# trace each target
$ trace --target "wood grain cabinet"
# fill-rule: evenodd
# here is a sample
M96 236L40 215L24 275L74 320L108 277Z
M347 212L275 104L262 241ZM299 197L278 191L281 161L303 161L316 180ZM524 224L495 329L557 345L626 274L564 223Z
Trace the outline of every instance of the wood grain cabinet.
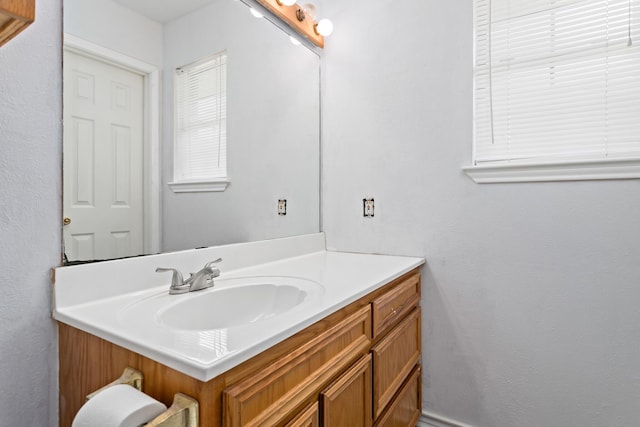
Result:
M252 426L273 426L285 424L300 406L311 399L316 400L322 387L345 370L360 356L368 351L370 344L370 306L365 306L324 331L266 368L227 388L223 394L224 425L229 427Z
M285 427L319 427L319 405L317 401L307 408L295 418L290 422Z
M420 356L420 274L416 269L372 292L249 360L207 382L202 382L135 353L67 325L60 324L60 427L68 426L84 401L85 395L118 376L127 365L139 370L145 375L144 392L169 405L175 392L182 392L199 400L201 427L273 426L278 427L414 427L421 413Z
M396 327L371 349L373 357L374 371L373 397L374 415L378 418L391 401L413 369L420 361L420 311L417 307Z
M35 20L35 0L0 0L0 46L5 44L23 30Z
M372 374L371 363L371 357L368 353L355 364L334 383L322 392L320 397L323 425L328 426L355 426L370 427L372 423L371 394L371 378Z
M396 397L383 416L378 419L375 427L397 427L416 426L421 414L420 408L421 394L421 379L420 381L421 368L416 366Z

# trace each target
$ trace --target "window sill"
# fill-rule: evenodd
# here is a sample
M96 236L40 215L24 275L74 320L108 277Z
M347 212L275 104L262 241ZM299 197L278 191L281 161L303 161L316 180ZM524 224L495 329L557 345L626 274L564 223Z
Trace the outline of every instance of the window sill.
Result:
M538 164L510 164L471 166L463 167L462 170L475 182L480 184L489 183L547 182L554 181L608 180L621 179L640 179L640 158L629 158L627 159L606 159L578 161L566 161L554 163Z
M214 178L214 179L191 181L177 181L168 183L168 185L174 193L188 193L211 192L222 192L226 190L231 181L227 178Z

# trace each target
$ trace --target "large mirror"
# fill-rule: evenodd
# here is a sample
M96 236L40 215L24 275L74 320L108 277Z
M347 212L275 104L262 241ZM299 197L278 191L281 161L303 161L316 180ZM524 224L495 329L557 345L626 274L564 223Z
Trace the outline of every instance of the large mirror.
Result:
M108 259L319 232L320 99L319 54L306 46L292 43L288 34L272 22L249 13L250 0L64 0L65 51L64 56L64 251L68 262ZM177 189L167 185L174 180L174 83L177 69L220 52L226 52L226 126L228 185L222 192L200 185ZM286 200L286 214L278 210L285 205L279 200Z

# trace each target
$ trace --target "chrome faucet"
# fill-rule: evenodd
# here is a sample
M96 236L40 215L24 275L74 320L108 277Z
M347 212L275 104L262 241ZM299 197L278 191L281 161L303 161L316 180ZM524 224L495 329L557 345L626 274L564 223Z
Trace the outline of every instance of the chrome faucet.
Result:
M220 276L220 270L213 265L223 260L220 257L219 259L209 262L198 272L190 274L189 278L185 280L179 270L172 268L166 268L158 267L155 272L166 272L171 271L173 274L169 294L181 294L189 292L193 292L204 289L209 288L214 286L214 278Z

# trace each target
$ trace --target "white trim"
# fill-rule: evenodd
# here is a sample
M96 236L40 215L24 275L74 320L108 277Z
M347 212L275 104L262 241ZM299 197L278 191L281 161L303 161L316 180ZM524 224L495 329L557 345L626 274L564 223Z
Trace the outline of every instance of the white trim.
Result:
M64 47L68 49L76 50L83 54L92 56L95 58L108 61L125 67L142 74L149 74L153 72L158 72L158 67L140 60L91 42L68 33L64 33Z
M419 427L474 427L470 425L458 422L454 420L428 411L423 411L422 415L419 420L416 426Z
M160 150L160 111L161 107L160 90L160 73L157 69L147 75L147 98L148 104L145 113L146 126L149 131L145 144L146 152L150 154L145 157L145 170L148 170L149 179L145 181L145 206L150 207L145 215L145 252L151 254L161 252L162 232L160 213L161 209L161 173Z
M144 132L145 136L144 147L144 167L145 171L144 182L144 253L160 253L162 231L160 219L161 206L160 191L160 110L160 70L155 66L104 47L65 32L63 45L65 49L121 66L143 75L145 87L144 114Z
M169 182L168 185L174 193L213 192L224 192L230 183L229 178L217 178L215 179L196 181L181 181Z
M640 179L640 158L632 158L630 159L608 159L577 161L567 161L544 164L511 164L468 166L461 168L475 183L504 183L527 182L568 181L593 180L632 179Z

